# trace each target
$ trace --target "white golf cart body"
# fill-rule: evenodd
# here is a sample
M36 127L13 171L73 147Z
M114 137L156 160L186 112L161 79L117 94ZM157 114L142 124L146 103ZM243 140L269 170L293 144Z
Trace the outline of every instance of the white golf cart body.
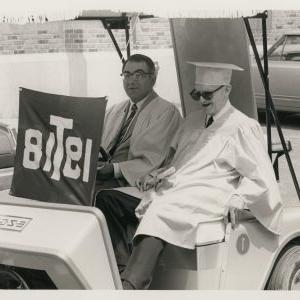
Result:
M33 200L14 197L9 194L9 187L12 174L12 168L1 169L0 214L0 272L12 270L25 288L28 284L20 276L23 270L42 271L55 288L64 289L122 289L112 245L104 217L98 208L80 206L46 203ZM299 252L300 238L300 206L284 208L281 233L279 237L268 231L246 211L241 212L237 227L233 230L230 223L226 226L222 220L205 224L199 227L195 250L188 250L172 246L166 248L157 268L151 288L156 289L265 289L272 276L271 288L299 288L300 258ZM183 83L181 87L183 110L187 113L195 108L195 104L186 101L188 92ZM254 99L246 100L242 98L242 102L235 104L239 107L248 106L247 111L255 111ZM288 281L287 285L281 285L284 280ZM183 80L188 80L188 77L179 77ZM247 44L243 49L249 49ZM248 89L243 88L246 94ZM206 30L203 26L202 31Z
M121 287L120 280L108 231L103 214L97 209L91 207L72 205L52 204L10 196L7 190L0 192L1 211L0 220L1 235L0 258L1 264L36 270L42 270L46 272L56 287L60 289L116 289Z

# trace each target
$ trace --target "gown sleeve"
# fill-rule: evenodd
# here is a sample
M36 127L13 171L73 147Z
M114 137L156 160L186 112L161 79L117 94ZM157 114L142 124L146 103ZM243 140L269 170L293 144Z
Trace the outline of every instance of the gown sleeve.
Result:
M241 126L238 131L228 142L225 149L224 161L232 168L235 169L240 176L237 186L228 201L232 198L239 198L261 224L274 233L279 235L280 227L280 218L282 211L282 203L280 194L270 159L267 153L264 139L261 127L255 120L249 120L248 126Z

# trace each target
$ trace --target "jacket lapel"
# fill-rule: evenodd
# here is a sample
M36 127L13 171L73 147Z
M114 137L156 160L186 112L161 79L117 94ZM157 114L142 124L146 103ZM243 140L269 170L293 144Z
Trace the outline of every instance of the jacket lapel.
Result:
M121 142L122 143L123 143L128 140L131 136L138 118L139 115L146 106L154 99L158 96L154 91L152 91L145 100L142 105L138 110L134 118L124 136Z
M123 113L121 109L120 114L122 113L123 114L122 118L117 118L119 119L115 120L117 122L115 123L119 123L119 125L117 124L118 129L115 132L115 134L108 146L107 148L108 150L109 151L117 141L118 137L123 125L126 120L130 106L130 101L127 101L123 110Z

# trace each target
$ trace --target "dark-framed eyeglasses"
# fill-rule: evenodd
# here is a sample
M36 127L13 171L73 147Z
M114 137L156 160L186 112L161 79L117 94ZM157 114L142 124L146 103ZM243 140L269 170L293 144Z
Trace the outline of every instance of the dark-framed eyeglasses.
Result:
M126 71L121 73L120 76L125 80L127 80L132 77L134 79L142 79L146 77L147 75L151 75L154 73L150 72L145 72L142 70L138 70L132 73Z
M198 91L195 89L193 89L190 93L191 96L194 100L199 101L202 96L205 100L211 100L213 97L214 93L221 89L224 85L219 86L219 87L212 91Z

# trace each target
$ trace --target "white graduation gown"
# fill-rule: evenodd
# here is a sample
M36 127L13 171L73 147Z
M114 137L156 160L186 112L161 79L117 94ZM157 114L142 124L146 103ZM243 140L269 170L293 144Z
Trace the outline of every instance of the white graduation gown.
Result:
M231 106L225 113L208 128L204 128L203 122L204 118L200 116L201 112L197 111L188 116L179 134L177 150L173 161L176 171L169 179L173 187L156 192L152 190L145 194L139 207L151 203L143 214L135 236L140 235L149 235L157 237L177 246L191 249L195 248L196 234L199 225L204 222L222 219L225 205L233 194L238 195L244 202L252 214L268 229L275 234L279 234L280 219L282 208L282 203L278 187L267 152L261 128L257 121L248 117Z

